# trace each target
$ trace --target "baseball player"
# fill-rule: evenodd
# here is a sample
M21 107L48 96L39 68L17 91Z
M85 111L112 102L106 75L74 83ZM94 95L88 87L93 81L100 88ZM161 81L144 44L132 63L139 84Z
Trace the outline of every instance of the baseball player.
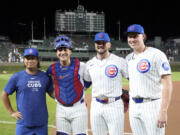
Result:
M169 63L164 53L156 48L148 47L144 44L144 39L145 41L146 36L144 32L144 28L141 25L135 24L128 26L127 33L127 40L129 45L133 50L133 52L127 56L129 77L130 91L130 109L129 107L130 124L134 135L165 135L165 127L167 124L167 114L168 106L170 102L172 90L171 71Z
M91 125L93 135L106 135L108 131L110 135L123 135L124 129L124 107L123 102L121 98L122 92L122 77L128 78L127 69L127 65L126 60L122 58L115 55L109 52L109 50L111 46L110 39L107 33L102 32L95 34L95 40L94 38L95 45L95 49L97 53L97 55L87 62L85 72L85 80L88 81L92 81L92 99L90 115Z
M68 37L64 36L61 36L56 38L55 45L56 53L59 60L51 65L48 69L47 72L48 75L52 76L52 77L54 81L55 93L57 102L56 113L56 135L70 135L72 132L76 135L86 135L86 131L88 130L88 113L86 105L84 99L84 87L88 87L92 83L87 83L83 80L84 76L84 72L85 64L81 62L77 59L73 59L70 57L72 53L72 45ZM87 84L89 85L84 85Z
M38 52L35 48L29 48L25 50L24 54L24 58L25 70L16 73L12 75L5 87L3 92L2 93L2 99L5 106L8 111L12 117L17 119L16 130L16 135L48 135L48 131L47 127L48 121L48 114L46 102L46 91L52 98L56 98L53 92L53 86L51 81L47 75L43 72L37 69L40 67L39 62L40 64ZM8 96L14 93L16 90L16 95L17 111L15 111L12 107Z

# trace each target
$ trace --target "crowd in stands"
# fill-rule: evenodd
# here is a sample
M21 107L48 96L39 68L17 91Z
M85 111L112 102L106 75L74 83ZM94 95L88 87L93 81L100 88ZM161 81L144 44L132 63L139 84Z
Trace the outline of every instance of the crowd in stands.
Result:
M25 49L19 49L19 46L14 44L10 42L0 42L0 49L3 50L0 54L0 63L5 62L7 62L12 63L10 62L22 63L23 61L23 50ZM83 54L88 51L88 53L94 53L91 51L95 49L94 48L93 36L77 35L68 35L72 41L74 50L77 53L82 51ZM114 53L120 56L125 56L130 53L129 47L126 42L124 42L117 40L111 40L112 45L111 50ZM48 53L46 54L49 54L54 48L54 41L55 37L51 37L48 39L44 40L44 41L42 45L38 44L37 47L44 52L47 50ZM169 47L169 46L167 47L162 49L167 56L169 60L170 61L174 61L174 57L177 56L179 56L178 48L173 46L174 47ZM147 42L147 45L150 46L154 46L154 42L153 41L151 42ZM53 52L53 56L54 56L54 52ZM78 57L80 55L79 53ZM50 56L52 56L51 55L47 55ZM25 45L24 48L26 47ZM51 51L49 51L50 49Z
M13 62L20 63L18 62L22 63L23 62L23 58L22 54L18 51L18 48L14 47L16 48L11 49L13 50L9 52L8 55L8 61L9 63Z
M23 55L22 57L23 52L20 52L18 48L17 48L15 44L2 42L0 44L1 53L0 54L0 63L6 63L10 62L9 63L13 62L17 62L17 63L21 62L22 64L23 60Z
M178 53L179 53L177 48L168 48L165 52L166 56L167 56L169 61L174 61L174 57L178 55Z

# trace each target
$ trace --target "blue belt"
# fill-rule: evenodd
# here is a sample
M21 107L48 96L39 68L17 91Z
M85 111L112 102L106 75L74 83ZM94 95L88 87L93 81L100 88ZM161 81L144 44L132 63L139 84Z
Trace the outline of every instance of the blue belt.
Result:
M96 98L96 101L104 104L113 102L118 100L122 97L120 96L113 98L106 98L102 100L103 99Z
M147 98L132 98L135 103L140 103L152 101L157 100L160 98L155 99Z
M79 102L82 103L84 102L84 99L81 99L81 100L73 104L61 104L66 107L71 107L75 104Z

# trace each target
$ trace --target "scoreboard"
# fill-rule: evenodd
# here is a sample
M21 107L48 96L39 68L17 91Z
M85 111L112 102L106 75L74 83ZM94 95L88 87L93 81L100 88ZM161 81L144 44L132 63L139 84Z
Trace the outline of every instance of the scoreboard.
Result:
M104 12L98 13L90 12L86 12L88 11L84 10L84 6L80 5L78 5L77 10L71 11L66 11L62 12L61 10L56 10L55 17L55 30L58 32L104 32L105 30L105 16Z

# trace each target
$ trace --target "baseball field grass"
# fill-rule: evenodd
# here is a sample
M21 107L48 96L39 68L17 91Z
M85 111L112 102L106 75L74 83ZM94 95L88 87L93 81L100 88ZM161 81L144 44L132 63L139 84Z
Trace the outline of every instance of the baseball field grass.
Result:
M15 133L15 132L16 124L15 126L16 120L12 118L6 110L2 102L2 100L0 100L0 135L14 135ZM50 135L51 129L53 127L51 127L55 122L55 116L56 104L55 100L51 99L47 94L47 104L48 108L49 116L48 124L49 126L48 130L49 134ZM8 80L12 74L0 74L0 96L2 92L2 91ZM175 81L180 81L180 72L173 72L172 75L172 80ZM15 94L13 94L10 98L13 108L16 108L16 103ZM125 79L123 79L123 83L124 85L128 85L128 81ZM85 93L87 94L91 93L91 88L88 88Z

